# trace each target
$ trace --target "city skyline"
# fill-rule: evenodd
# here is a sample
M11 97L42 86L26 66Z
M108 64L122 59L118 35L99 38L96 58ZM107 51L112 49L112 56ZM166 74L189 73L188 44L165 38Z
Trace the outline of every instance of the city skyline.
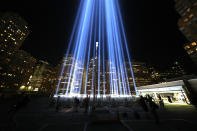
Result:
M147 2L145 1L140 2L124 0L120 2L121 10L123 13L123 20L125 21L126 33L128 40L131 54L132 58L138 61L142 61L150 63L154 65L160 65L159 68L165 68L171 63L178 59L178 55L182 57L183 64L186 70L190 72L190 73L194 71L193 64L190 59L183 47L185 43L185 38L178 29L177 25L178 17L179 17L174 8L175 4L173 1L167 1L160 5L155 1ZM27 39L21 48L31 53L35 58L46 60L52 64L57 65L61 60L64 54L69 38L77 8L79 3L76 1L60 1L60 3L54 3L54 1L50 1L45 5L44 1L39 4L37 10L34 10L35 2L30 2L30 4L27 3L23 4L20 2L15 3L15 2L9 4L9 6L5 3L6 6L2 7L2 11L14 11L18 12L21 16L25 18L29 24L31 32ZM154 7L149 10L148 5ZM133 6L137 6L134 8L129 8L129 6ZM144 2L147 4L147 8L143 3ZM29 8L20 8L26 6ZM157 12L153 11L158 8ZM172 21L174 22L167 22Z
M59 130L78 131L107 130L114 131L169 130L196 131L197 101L197 0L82 0L43 0L39 1L31 0L26 1L20 0L1 1L0 8L0 112L1 119L0 130L19 131L23 130L28 131L50 131Z

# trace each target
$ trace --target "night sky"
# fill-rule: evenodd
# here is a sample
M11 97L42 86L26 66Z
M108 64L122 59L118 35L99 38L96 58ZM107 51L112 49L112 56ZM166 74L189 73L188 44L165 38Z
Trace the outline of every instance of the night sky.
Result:
M174 4L173 0L120 0L120 4L129 45L132 59L139 61L143 61L156 66L162 69L167 67L177 59L180 58L185 69L190 73L194 73L195 69L192 62L186 52L184 51L183 46L187 41L178 29L177 24L179 17L174 8ZM24 43L22 49L30 53L35 57L39 59L45 60L54 65L58 64L66 52L67 44L69 40L78 6L80 0L42 0L38 1L28 0L24 1L16 0L8 1L1 2L0 11L3 12L10 11L15 12L22 16L28 23L30 28L30 34Z

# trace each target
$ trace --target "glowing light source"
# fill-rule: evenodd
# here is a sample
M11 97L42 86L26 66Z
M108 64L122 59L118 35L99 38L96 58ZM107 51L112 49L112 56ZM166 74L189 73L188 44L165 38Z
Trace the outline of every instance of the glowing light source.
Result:
M128 50L126 38L121 15L120 10L119 4L117 0L81 0L79 8L71 36L71 38L67 52L65 56L65 60L63 64L55 96L57 96L60 88L63 90L62 95L69 97L79 97L83 91L83 96L90 95L90 97L95 97L96 94L98 97L110 95L112 97L126 97L131 96L131 87L136 91L136 87L135 82L131 59L130 58L130 54ZM130 86L129 76L133 77L132 78L133 86ZM70 62L67 60L70 53L73 58ZM67 65L73 65L68 68L64 67ZM130 72L126 72L128 67L130 68ZM61 79L63 78L69 78L67 79ZM128 64L125 62L128 61ZM105 88L108 87L109 89Z
M20 89L20 90L24 90L25 88L25 86L21 86Z
M196 46L197 45L196 42L192 42L192 46Z

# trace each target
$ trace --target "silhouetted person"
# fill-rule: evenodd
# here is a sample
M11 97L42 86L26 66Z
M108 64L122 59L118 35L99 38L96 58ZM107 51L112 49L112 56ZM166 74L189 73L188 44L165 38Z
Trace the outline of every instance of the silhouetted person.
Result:
M168 97L168 100L171 104L172 102L171 97L170 96L166 96Z
M151 101L149 101L150 109L151 109L151 113L155 119L155 118L156 124L159 124L159 118L157 113L157 109L159 108L158 105L154 102L152 100ZM150 99L149 99L150 100Z
M74 107L76 112L78 112L78 108L80 103L78 98L74 98Z
M160 106L160 108L163 108L164 110L164 102L162 98L159 102Z
M85 111L84 113L87 113L88 112L89 104L89 97L88 96L84 99Z
M143 96L140 96L139 103L142 108L145 112L148 112L148 108L145 100Z
M148 94L146 100L147 98L147 102L152 101L154 99L149 95Z
M122 115L124 118L128 119L128 115L125 111Z
M55 101L53 96L52 94L49 98L49 107L54 106L55 105Z
M161 96L159 94L158 96L159 100L162 100Z
M60 96L58 96L56 103L56 112L58 112L61 105L60 100Z

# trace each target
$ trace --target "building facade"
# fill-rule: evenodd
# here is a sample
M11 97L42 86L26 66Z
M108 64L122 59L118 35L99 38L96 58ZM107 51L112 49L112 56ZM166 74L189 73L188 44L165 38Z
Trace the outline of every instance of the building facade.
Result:
M187 74L181 65L178 61L176 61L173 63L166 69L165 70L159 69L152 67L149 68L149 72L151 72L151 76L154 81L154 84L168 81L172 79L174 79L185 76L186 74L187 76Z
M7 13L5 13L0 16L0 46L1 50L7 50L11 51L8 53L10 53L19 49L26 38L29 34L29 30L27 24L27 22L21 17L17 14L9 12Z
M197 66L197 43L195 42L191 42L193 43L186 44L184 47L184 48L187 52L190 57Z
M141 86L150 85L148 84L153 84L154 82L154 81L151 76L151 72L149 70L147 65L145 64L147 63L134 61L132 64L133 69L135 78L136 85L137 87ZM129 76L130 84L130 85L134 85L133 84L132 76ZM128 66L127 68L128 72L130 72L130 68ZM132 73L127 73L130 74Z
M197 0L175 0L176 4L175 3L175 7L177 11L181 17L178 22L178 25L180 30L185 36L188 39L189 43L185 44L184 48L187 52L188 54L196 65L197 65L197 49L196 45L197 39Z
M18 15L14 13L3 13L5 14L1 14L0 19L0 78L1 76L0 87L3 88L7 88L16 90L22 85L28 84L27 83L29 78L33 71L33 68L36 62L36 59L34 58L28 53L24 51L19 49L27 36L28 36L29 32L27 25L27 22Z
M60 65L64 65L59 70L59 74L60 74L62 75L57 78L60 80L60 84L58 85L59 91L59 93L65 94L69 94L71 89L73 90L76 89L76 92L80 92L80 94L94 94L98 95L113 94L110 83L117 83L117 85L116 85L119 90L123 88L123 84L125 87L125 91L129 94L135 94L135 92L133 80L131 73L130 64L127 62L123 63L126 65L127 76L125 80L110 78L110 76L119 76L124 74L118 74L115 67L112 66L110 61L106 60L104 61L105 65L103 65L103 61L102 60L99 62L101 66L99 68L97 57L91 58L88 64L88 65L83 66L79 64L81 62L76 62L74 58L71 56L68 57L63 59L62 64ZM145 63L141 62L133 62L132 65L134 73L136 86L140 86L147 85L155 83L154 82L148 69ZM74 67L76 71L75 74L75 78L74 78ZM63 67L64 69L65 70L61 73L62 69ZM130 93L128 89L127 89L129 85Z
M34 70L34 71L31 76L28 83L27 87L30 87L31 89L31 91L38 91L40 93L50 95L48 94L53 94L55 92L57 81L58 80L57 77L57 73L58 71L56 67L54 67L47 62L45 61L39 60L36 64Z

